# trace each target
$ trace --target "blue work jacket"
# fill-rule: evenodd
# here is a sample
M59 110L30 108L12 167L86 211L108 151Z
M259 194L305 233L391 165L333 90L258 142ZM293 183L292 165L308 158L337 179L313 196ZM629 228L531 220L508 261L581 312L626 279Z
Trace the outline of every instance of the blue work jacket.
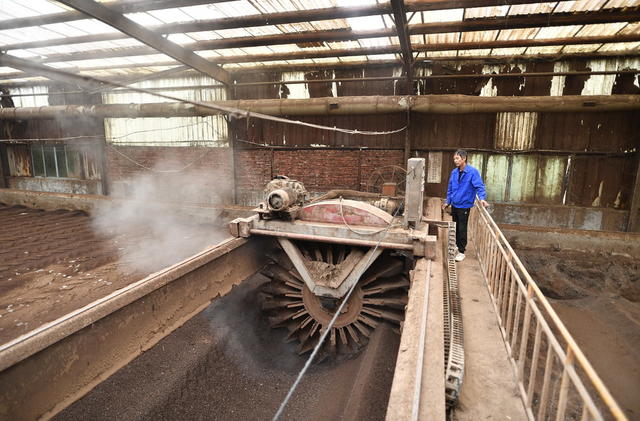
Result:
M458 167L454 168L450 175L448 187L446 203L458 208L469 208L473 207L476 195L482 200L486 200L486 193L485 186L477 169L467 164L460 175Z

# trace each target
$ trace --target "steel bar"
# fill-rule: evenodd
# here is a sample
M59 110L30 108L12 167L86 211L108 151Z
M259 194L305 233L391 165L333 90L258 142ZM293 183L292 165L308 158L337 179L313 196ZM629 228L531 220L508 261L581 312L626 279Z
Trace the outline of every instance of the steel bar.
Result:
M598 394L614 418L621 420L627 419L587 360L538 287L527 272L497 225L482 207L472 214L471 224L474 240L488 230L491 234L499 249L508 253L513 260L507 264L512 272L522 274L523 282L518 284L519 292L526 293L524 304L526 308L523 324L523 332L519 335L520 341L520 350L517 360L510 350L510 360L519 379L523 379L523 371L529 334L530 320L533 318L543 331L547 339L548 347L547 364L540 402L539 413L543 413L549 389L550 361L549 356L557 356L562 363L563 375L563 382L559 396L560 400L566 399L566 392L571 384L576 389L583 405L587 407L593 418L602 421L603 417L583 383L582 376L584 374ZM555 333L551 328L547 320L548 318L566 344L566 354ZM523 401L527 406L527 392L519 380L519 387ZM492 293L491 298L496 314L500 313L497 298ZM487 263L480 258L482 273L486 276L486 267ZM576 372L573 359L578 359L578 366L581 371L581 376ZM563 403L561 402L557 416L564 416ZM531 408L527 408L528 416L533 419ZM509 349L506 336L502 330L505 343Z
M550 386L551 376L553 367L554 357L552 346L548 346L545 365L544 375L542 388L539 400L538 419L542 420L546 419L546 413L548 406L549 397L550 391Z
M529 409L532 404L535 384L536 382L537 370L539 358L541 343L542 327L540 323L536 323L536 330L534 340L534 347L531 362L530 370L528 380L527 392L526 397L526 405Z
M378 244L380 248L406 250L413 250L413 245L409 244L382 242L363 240L345 238L303 234L287 232L265 230L262 229L253 228L249 230L251 234L287 238L297 240L349 245L368 247L374 247Z

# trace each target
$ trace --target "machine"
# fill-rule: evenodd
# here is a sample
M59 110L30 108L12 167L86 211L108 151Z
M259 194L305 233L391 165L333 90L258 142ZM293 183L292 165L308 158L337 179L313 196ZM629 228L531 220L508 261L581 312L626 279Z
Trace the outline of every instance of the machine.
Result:
M356 351L365 344L372 330L383 320L401 326L403 319L409 285L408 271L412 269L415 257L434 258L437 238L428 234L428 225L421 219L424 195L425 161L420 158L411 158L408 163L405 185L399 186L393 182L382 183L379 193L337 190L311 200L302 182L280 176L268 183L265 190L265 198L252 217L235 219L230 224L230 231L236 238L256 235L276 237L281 249L264 272L271 280L264 288L265 297L263 308L268 314L272 327L286 327L289 332L288 338L298 341L300 354L313 349L349 290L355 287L323 346L324 355ZM404 195L397 194L403 187Z

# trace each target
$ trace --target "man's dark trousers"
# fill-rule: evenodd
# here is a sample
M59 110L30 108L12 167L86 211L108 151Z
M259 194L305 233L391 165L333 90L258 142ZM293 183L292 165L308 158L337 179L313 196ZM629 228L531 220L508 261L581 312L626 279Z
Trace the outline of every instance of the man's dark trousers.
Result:
M470 209L468 208L457 208L452 206L452 218L455 223L456 221L456 244L460 253L465 253L467 242L467 227Z

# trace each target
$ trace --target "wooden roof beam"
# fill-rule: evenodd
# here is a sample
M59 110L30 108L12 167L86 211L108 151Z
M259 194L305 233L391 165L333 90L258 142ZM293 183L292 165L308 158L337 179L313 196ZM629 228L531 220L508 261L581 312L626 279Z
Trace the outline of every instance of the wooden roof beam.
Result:
M160 52L165 54L181 63L190 67L223 83L228 84L231 82L231 77L227 71L201 57L189 50L164 38L159 34L149 30L127 18L121 13L112 10L100 3L90 0L56 0L62 3L111 26Z

